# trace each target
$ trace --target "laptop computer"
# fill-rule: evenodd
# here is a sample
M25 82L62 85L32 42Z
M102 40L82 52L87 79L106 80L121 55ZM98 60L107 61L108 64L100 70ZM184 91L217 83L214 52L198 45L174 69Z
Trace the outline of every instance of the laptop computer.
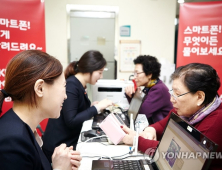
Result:
M161 140L157 148L150 148L145 152L143 160L93 160L92 166L92 170L98 170L127 169L132 168L130 169L153 170L186 170L193 169L198 170L202 169L205 170L209 168L211 161L209 154L217 150L218 145L212 141L204 135L199 131L190 125L185 121L176 115L177 114L172 113L165 129ZM148 155L149 154L155 151L151 160Z
M130 117L132 113L133 115L133 120L135 124L135 122L139 112L139 110L143 101L143 99L145 95L146 94L139 90L137 90L134 95L130 103L129 108L127 111L122 111L124 110L120 109L120 112L114 112L117 118L122 124L123 121L125 125L129 127L130 125ZM103 113L95 115L93 119L92 128L93 129L100 129L99 125L111 112L112 111L108 110L105 109Z

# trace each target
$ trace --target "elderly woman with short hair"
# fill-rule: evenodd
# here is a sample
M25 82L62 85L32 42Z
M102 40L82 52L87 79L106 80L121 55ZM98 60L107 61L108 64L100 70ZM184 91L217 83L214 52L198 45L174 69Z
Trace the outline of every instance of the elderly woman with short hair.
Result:
M140 114L144 114L148 120L149 124L152 124L157 122L161 120L167 116L172 108L172 104L170 101L170 96L168 92L169 89L167 87L159 78L161 69L161 65L158 61L157 58L149 55L140 55L133 61L135 65L134 72L134 79L137 87L145 86L144 87L143 92L146 94L141 105L139 112ZM125 93L128 100L130 103L135 91L135 90L133 86L129 86L125 88Z
M218 96L217 92L220 86L220 80L215 69L210 66L211 65L196 63L193 63L177 68L175 72L171 76L173 81L171 93L171 101L173 105L174 109L170 111L175 113L184 119L190 124L205 135L214 142L218 144L217 152L222 152L222 109L221 100ZM157 146L161 137L168 120L170 116L170 113L166 118L144 129L144 131L140 134L139 138L138 149L144 153L148 148ZM133 138L135 136L135 132L128 129L127 127L123 127L123 130L128 134L124 137L123 142L127 144L132 144ZM221 164L219 159L213 159L210 169L217 169L221 168Z

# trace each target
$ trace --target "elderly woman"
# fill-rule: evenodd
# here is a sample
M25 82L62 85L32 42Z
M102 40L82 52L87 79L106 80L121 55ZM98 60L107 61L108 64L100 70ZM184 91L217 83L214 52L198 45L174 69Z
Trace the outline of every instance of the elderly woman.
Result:
M147 95L145 96L139 112L141 114L145 114L149 122L149 124L152 124L161 120L167 116L169 112L173 107L170 101L170 95L168 92L169 89L166 86L159 78L160 74L161 65L155 57L148 55L142 55L137 57L134 61L135 66L134 71L134 79L136 83L137 87L144 86L143 92ZM130 102L132 97L135 92L135 90L133 86L129 86L125 88L125 93L128 100Z
M217 152L222 152L222 122L222 109L221 100L218 96L217 92L220 86L220 80L217 74L215 69L210 66L205 64L196 63L192 63L187 65L177 68L175 72L171 76L173 81L172 90L170 90L171 96L171 101L174 108L170 111L177 114L187 121L193 126L213 141L219 145ZM144 129L144 131L140 134L139 138L138 149L144 153L148 148L152 147L156 147L158 145L158 141L161 137L164 129L170 116L170 113L166 118ZM127 134L122 141L125 143L131 145L133 141L133 137L135 136L135 132L130 130L126 127L122 127ZM211 169L216 169L222 166L219 159L212 160Z

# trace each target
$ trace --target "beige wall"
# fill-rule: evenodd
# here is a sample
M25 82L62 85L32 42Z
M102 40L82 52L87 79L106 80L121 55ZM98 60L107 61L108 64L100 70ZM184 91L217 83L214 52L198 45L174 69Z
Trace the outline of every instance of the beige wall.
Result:
M64 67L66 67L68 63L67 38L67 19L66 4L85 5L94 5L115 6L119 6L119 12L117 18L116 30L115 43L117 50L119 50L119 40L141 40L141 54L149 54L155 56L159 59L163 58L173 64L174 50L174 30L175 32L174 20L176 13L176 0L45 0L45 9L46 31L46 51L57 58L61 61ZM119 27L123 25L131 25L131 37L119 37ZM117 79L128 79L130 73L120 73L118 69ZM115 57L118 62L119 58L118 53Z

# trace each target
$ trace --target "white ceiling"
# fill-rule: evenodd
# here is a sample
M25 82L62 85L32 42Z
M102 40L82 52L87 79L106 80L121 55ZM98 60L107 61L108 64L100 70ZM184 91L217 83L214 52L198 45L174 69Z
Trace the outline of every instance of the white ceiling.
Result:
M203 2L216 1L222 1L220 0L183 0L186 2L184 3L195 2ZM176 10L176 16L178 19L179 13L179 3L177 3ZM179 0L177 0L177 1L178 1Z

